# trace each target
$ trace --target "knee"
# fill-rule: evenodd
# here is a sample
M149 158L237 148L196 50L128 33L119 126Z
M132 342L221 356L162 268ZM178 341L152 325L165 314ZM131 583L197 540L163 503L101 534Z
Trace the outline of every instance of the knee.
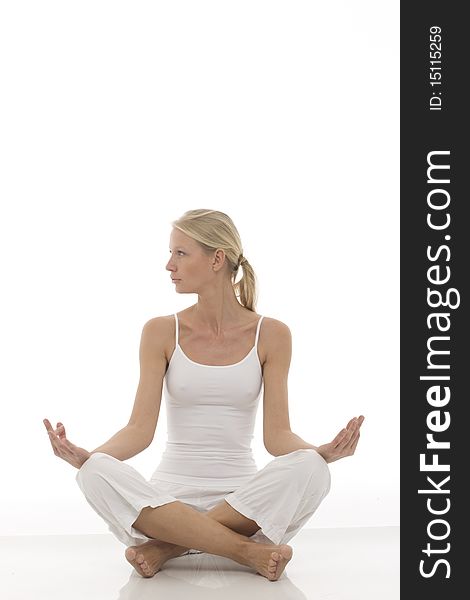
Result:
M317 492L322 492L323 496L329 492L331 484L331 474L327 463L323 457L314 449L302 449L297 452L301 452L301 459L300 464L303 477L304 475L310 476L311 483Z
M102 453L98 452L92 454L82 465L78 471L75 478L79 485L91 479L95 479L102 472L105 467L106 462L110 457L109 455Z

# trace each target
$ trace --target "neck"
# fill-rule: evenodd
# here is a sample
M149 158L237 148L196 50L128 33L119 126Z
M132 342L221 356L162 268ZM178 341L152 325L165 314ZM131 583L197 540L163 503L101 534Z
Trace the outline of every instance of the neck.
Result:
M201 329L208 331L212 334L217 337L230 330L238 327L245 321L247 313L251 312L240 304L233 292L231 292L232 296L226 295L216 295L208 297L199 295L197 304L193 306L192 314L195 322Z

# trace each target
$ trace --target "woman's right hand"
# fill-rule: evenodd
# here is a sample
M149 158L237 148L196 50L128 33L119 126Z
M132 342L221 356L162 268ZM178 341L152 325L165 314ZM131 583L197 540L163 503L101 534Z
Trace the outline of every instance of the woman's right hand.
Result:
M58 421L56 430L53 429L50 423L46 418L43 422L48 432L50 441L55 455L61 458L79 470L84 463L91 455L91 453L84 449L76 446L69 441L66 437L65 426Z

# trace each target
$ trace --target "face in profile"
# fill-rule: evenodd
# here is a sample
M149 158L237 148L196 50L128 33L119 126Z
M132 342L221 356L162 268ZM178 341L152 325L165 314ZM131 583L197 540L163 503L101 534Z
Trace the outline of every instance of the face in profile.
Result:
M208 284L213 286L214 282L214 272L212 268L213 260L213 256L207 256L197 242L177 228L173 228L170 236L169 251L171 255L166 267L169 272L177 292L180 293L199 293Z

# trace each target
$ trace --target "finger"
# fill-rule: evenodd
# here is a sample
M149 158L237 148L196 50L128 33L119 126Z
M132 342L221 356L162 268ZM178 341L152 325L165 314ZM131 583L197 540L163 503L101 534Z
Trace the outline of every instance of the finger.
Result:
M72 445L65 437L61 437L56 435L55 438L56 442L58 447L62 449L69 447Z
M53 431L48 431L49 437L50 442L55 454L58 456L59 456L59 454L56 439L55 435Z
M360 437L360 434L358 434L354 442L351 447L351 454L354 454L356 448Z
M64 425L62 423L58 422L57 425L57 433L61 439L66 437L66 434Z
M341 441L337 446L337 450L342 452L346 448L347 448L351 441L351 439L356 432L357 431L357 427L355 423L353 423L350 428L346 431L346 433Z
M347 429L342 429L333 440L331 443L336 449L343 441L345 437L348 433Z
M53 430L52 430L50 431L49 432L49 437L52 445L55 452L57 456L62 456L65 447L63 441L57 436Z
M54 454L64 460L69 461L75 457L75 453L74 446L67 440L61 440L58 438L55 439L57 440L54 446Z
M354 423L356 419L354 416L348 423L346 427L346 429L350 429L351 427Z
M63 443L66 448L70 450L73 450L76 446L70 442L70 441L65 438L64 438L61 443Z
M361 426L364 420L364 418L361 414L361 416L355 418L354 420L358 428Z
M349 441L343 449L347 451L350 450L357 441L357 440L360 435L359 429L358 431L357 429L351 437Z
M57 446L58 440L58 438L54 430L52 429L50 430L48 430L49 438L51 442L54 446Z
M53 443L53 440L56 441L57 431L56 429L55 431L48 419L44 419L43 422L49 435L50 435L51 443ZM51 436L52 434L52 438Z

